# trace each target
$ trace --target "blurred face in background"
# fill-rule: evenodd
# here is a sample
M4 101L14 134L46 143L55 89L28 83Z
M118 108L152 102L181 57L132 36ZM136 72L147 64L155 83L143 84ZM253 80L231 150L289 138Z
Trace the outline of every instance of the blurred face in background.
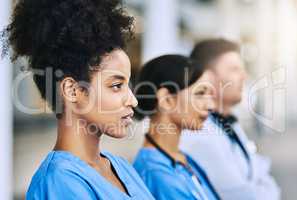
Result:
M173 106L170 113L170 117L175 124L179 127L183 129L187 129L196 130L201 128L203 123L208 116L210 110L214 109L214 103L212 97L212 89L209 83L212 78L213 80L213 75L208 72L204 72L202 76L193 84L177 93L173 99Z
M239 53L235 52L228 52L221 55L215 62L212 70L215 77L214 86L216 90L216 99L219 104L227 105L234 105L240 102L242 97L242 92L243 88L247 75L245 70L244 65ZM221 106L223 105L216 105Z

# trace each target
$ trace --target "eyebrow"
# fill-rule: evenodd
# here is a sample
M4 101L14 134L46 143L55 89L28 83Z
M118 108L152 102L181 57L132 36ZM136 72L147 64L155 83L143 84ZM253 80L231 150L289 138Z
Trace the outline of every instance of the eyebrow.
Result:
M201 86L197 88L197 91L206 90L207 90L207 87L205 86Z
M107 80L115 80L113 79L125 81L126 79L124 76L120 75L114 75L110 76Z

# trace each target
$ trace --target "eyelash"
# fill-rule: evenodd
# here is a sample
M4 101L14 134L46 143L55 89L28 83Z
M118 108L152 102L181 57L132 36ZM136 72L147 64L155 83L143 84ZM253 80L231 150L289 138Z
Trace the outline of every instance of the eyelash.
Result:
M114 90L117 91L121 89L123 84L124 83L117 83L115 84L114 84L110 87Z
M194 94L198 95L196 96L200 96L205 95L206 92L204 91L200 91Z

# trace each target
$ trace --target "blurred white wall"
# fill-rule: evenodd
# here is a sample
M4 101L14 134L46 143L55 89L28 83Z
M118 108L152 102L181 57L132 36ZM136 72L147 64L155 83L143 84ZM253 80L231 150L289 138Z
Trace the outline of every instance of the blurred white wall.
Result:
M142 57L143 63L155 57L165 54L172 53L176 53L178 49L178 44L179 40L178 35L179 30L178 23L178 0L150 0L144 2L145 11L144 12L144 24Z

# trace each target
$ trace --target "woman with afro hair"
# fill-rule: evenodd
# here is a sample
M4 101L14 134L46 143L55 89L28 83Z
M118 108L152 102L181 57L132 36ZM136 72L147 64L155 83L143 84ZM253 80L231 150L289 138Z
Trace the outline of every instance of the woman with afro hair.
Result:
M121 4L118 0L19 0L14 9L11 23L2 31L1 38L6 41L3 46L3 53L7 53L10 47L13 51L13 60L23 57L27 58L34 81L42 97L52 109L57 118L57 138L55 146L48 154L32 178L30 186L26 195L26 199L61 199L66 200L77 199L81 200L98 199L154 199L151 195L135 171L128 162L121 158L100 150L100 138L104 134L114 138L121 138L125 137L128 125L132 122L133 108L138 104L128 85L131 71L130 61L123 49L127 40L132 36L133 19L126 15Z

